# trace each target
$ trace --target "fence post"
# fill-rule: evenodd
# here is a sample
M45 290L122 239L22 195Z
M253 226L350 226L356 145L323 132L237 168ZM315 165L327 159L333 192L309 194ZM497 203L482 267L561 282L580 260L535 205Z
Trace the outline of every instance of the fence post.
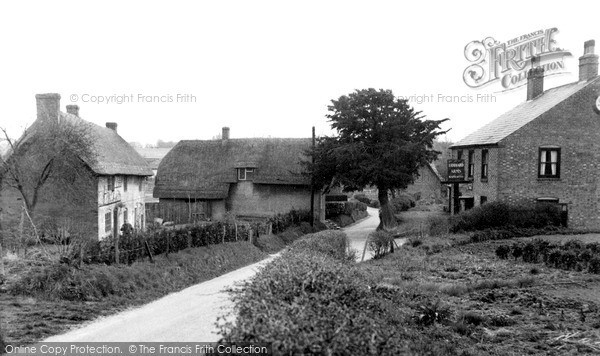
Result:
M151 263L154 263L153 256L151 252L150 248L147 241L144 241L145 248L148 255Z
M4 262L3 255L2 245L0 242L0 281L2 281L4 276L5 276Z
M115 237L115 263L118 264L120 263L119 248L119 234L117 233Z
M188 231L187 234L188 235L187 240L187 248L191 248L192 246L192 240L191 231Z
M269 223L268 226L267 235L271 235L272 233L272 223Z
M226 226L227 225L223 224L223 230L222 239L222 243L226 242L225 241L226 231Z
M238 227L237 222L234 222L235 226L235 240L238 241Z
M170 256L169 255L170 243L170 232L167 232L166 245L166 257Z

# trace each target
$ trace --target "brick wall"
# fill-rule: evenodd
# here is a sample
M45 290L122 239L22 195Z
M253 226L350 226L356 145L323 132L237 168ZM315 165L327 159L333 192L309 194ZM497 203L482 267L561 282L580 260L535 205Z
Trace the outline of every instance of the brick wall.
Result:
M461 184L460 189L461 197L472 197L474 202L474 206L480 205L481 199L484 196L488 201L492 201L498 199L499 170L501 151L499 147L493 146L488 146L484 147L478 147L459 149L453 149L453 158L458 159L458 151L462 150L462 158L465 162L465 175L467 175L469 160L469 151L473 151L474 170L472 179L470 184ZM482 179L482 160L483 150L487 150L488 154L488 170L487 179Z
M499 186L499 198L514 203L534 203L539 197L551 197L558 198L560 203L567 203L569 211L569 226L581 228L600 228L600 194L598 176L600 172L600 115L594 111L593 106L599 92L599 84L594 82L500 142L502 147ZM543 146L555 146L561 149L560 179L538 178L539 150Z

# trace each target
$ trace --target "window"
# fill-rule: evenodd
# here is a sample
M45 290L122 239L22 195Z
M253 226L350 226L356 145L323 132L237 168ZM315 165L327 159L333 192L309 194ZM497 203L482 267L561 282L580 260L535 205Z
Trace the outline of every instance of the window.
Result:
M125 208L123 210L123 223L126 224L128 223L128 210L129 209Z
M107 179L107 189L110 191L114 191L115 189L115 177L113 176L108 176Z
M468 166L467 177L471 179L473 178L474 174L474 164L475 166L474 159L474 150L469 150L468 153Z
M105 232L107 233L111 232L112 226L111 222L112 222L111 216L111 212L110 211L105 214Z
M560 178L560 161L561 153L560 148L539 148L539 165L538 178Z
M483 149L482 152L481 171L481 178L482 180L486 180L488 177L488 151L487 149Z
M487 196L480 196L480 205L482 205L486 203L487 201Z
M138 188L140 192L143 190L143 182L144 180L141 176L139 179L139 186Z
M124 192L127 192L128 184L128 177L126 176L124 177L123 178L123 186Z
M457 153L457 159L460 160L462 159L462 155L463 151L462 150L458 150Z
M254 168L239 168L238 171L238 180L252 180L253 178L254 172Z

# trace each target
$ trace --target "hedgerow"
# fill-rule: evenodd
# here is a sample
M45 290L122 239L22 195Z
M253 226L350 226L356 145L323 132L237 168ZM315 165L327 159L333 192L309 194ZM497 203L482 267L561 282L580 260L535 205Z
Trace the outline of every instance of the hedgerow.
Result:
M290 250L263 269L251 280L231 291L235 306L236 322L225 322L220 325L223 342L246 342L271 344L274 355L345 355L349 354L364 355L415 355L427 354L436 355L457 354L452 344L430 342L435 338L441 338L438 329L433 328L424 334L415 329L400 327L409 323L431 327L431 323L426 325L410 311L398 311L401 291L371 287L375 282L370 274L359 269L346 255L346 236L338 231L327 231L310 235L295 242ZM433 323L442 321L437 318Z
M191 249L172 254L168 258L160 256L153 262L136 262L130 265L114 265L96 264L84 265L80 268L61 263L33 267L11 286L10 292L14 294L41 296L50 299L93 301L113 296L131 299L146 299L151 296L161 296L174 291L218 276L230 271L261 260L267 255L248 242L234 242Z
M550 226L557 227L561 225L560 208L556 206L548 204L524 205L510 205L506 203L498 201L487 203L461 213L452 217L450 229L451 232L470 231L493 229L497 230L526 229L538 229Z

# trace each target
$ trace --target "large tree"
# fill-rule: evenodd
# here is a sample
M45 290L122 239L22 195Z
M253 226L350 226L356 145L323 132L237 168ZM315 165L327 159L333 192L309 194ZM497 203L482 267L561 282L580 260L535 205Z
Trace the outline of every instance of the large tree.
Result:
M314 160L311 171L316 186L320 187L341 185L347 190L363 189L368 186L377 186L380 205L380 229L390 229L397 225L389 203L388 192L395 189L403 189L413 182L418 173L419 167L435 160L439 152L433 150L433 142L436 137L447 132L440 129L441 123L447 120L425 120L421 112L415 111L406 100L395 98L391 90L377 90L371 89L359 90L332 101L327 115L333 129L337 131L337 135L330 137L321 137L312 153Z
M9 150L4 156L0 156L0 174L4 183L0 188L12 188L19 192L28 215L33 216L42 194L59 204L63 202L74 202L84 199L89 199L82 190L82 185L73 183L84 181L90 182L93 178L89 167L95 163L97 158L93 148L93 140L89 127L82 121L71 121L65 120L54 122L47 120L38 120L24 132L20 139L12 140L6 129L0 128L2 139L9 145ZM52 185L60 189L47 190L43 188Z

